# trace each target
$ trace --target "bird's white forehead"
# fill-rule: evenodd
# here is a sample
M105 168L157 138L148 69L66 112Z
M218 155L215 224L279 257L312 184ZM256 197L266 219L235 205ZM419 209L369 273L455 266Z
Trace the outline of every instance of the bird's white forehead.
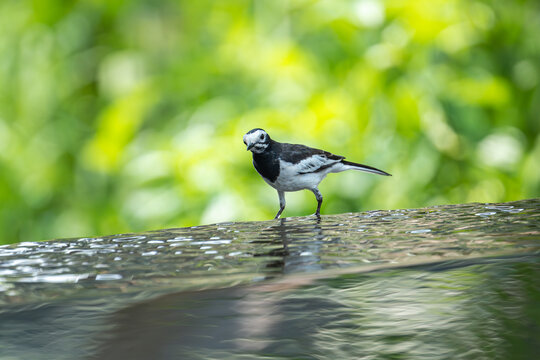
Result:
M265 134L267 133L263 130L260 130L260 129L250 133L248 133L244 135L243 140L248 143L253 143L259 141L260 139L261 134Z

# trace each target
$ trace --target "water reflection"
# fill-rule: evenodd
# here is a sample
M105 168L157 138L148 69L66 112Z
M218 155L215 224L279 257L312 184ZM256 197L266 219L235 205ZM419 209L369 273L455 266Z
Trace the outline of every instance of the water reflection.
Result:
M317 358L335 357L340 358L493 358L491 351L511 356L510 349L528 352L532 343L522 339L539 339L538 293L540 220L540 199L533 199L504 204L470 204L407 210L375 211L334 216L294 218L252 223L231 223L149 232L144 234L72 239L38 243L29 242L0 247L0 347L3 355L21 359L124 358L252 358L266 354L300 359L306 352Z
M184 358L194 359L247 357L264 359L267 354L285 358L329 358L350 359L423 358L427 359L534 358L540 343L540 317L536 305L540 297L540 285L536 280L540 275L540 256L524 256L470 261L342 275L326 278L306 278L300 275L291 276L286 282L178 293L129 307L116 312L109 320L115 327L97 336L101 343L98 351L89 359L116 359L128 356L135 359L155 358L166 349L163 359Z
M266 267L280 270L280 274L286 274L301 271L316 271L324 268L321 263L319 254L323 245L324 240L323 229L321 225L321 219L314 217L309 217L298 219L291 219L283 218L278 220L276 224L263 229L260 237L267 240L254 240L252 243L267 245L270 249L260 253L252 254L256 257L277 258L266 263Z

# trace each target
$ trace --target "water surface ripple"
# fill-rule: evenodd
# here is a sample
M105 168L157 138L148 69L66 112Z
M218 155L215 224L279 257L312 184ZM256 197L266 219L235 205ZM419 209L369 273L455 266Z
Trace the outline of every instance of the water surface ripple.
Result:
M126 358L263 358L268 355L284 358L440 358L512 358L512 350L533 354L540 346L540 315L535 304L539 302L540 198L501 204L467 204L407 210L374 211L329 216L292 218L264 222L228 223L95 238L80 238L41 242L29 242L0 247L0 353L15 359Z

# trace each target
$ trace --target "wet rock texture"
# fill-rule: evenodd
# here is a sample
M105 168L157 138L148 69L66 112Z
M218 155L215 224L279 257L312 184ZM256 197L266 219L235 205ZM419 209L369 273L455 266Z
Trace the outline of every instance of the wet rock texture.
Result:
M114 236L22 243L0 247L0 353L13 358L54 359L177 358L264 358L269 355L285 358L449 358L514 358L512 354L533 355L540 344L540 315L536 305L540 300L540 198L502 204L470 204L323 216L320 220L313 217L291 218L261 222L228 223Z

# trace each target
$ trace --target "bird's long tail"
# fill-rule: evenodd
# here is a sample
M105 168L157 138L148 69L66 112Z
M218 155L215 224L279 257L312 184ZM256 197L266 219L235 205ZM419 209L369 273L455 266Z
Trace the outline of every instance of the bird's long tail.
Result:
M343 160L342 159L341 163L348 166L352 169L371 173L387 176L391 176L392 175L384 171L369 166Z

